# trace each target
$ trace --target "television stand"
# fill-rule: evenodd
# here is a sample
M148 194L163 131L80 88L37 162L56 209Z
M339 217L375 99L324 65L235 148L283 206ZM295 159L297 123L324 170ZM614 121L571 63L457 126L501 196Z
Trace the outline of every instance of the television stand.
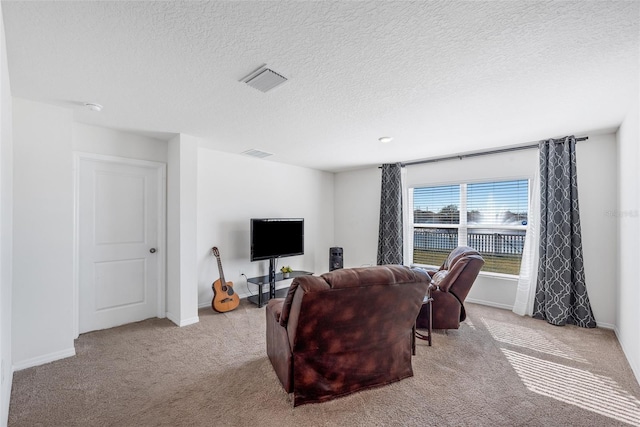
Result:
M294 271L290 273L288 278L284 278L282 273L274 274L273 281L270 281L270 275L248 278L247 282L258 285L258 294L250 296L247 299L251 302L258 305L258 307L262 307L269 299L285 297L288 291L288 288L284 288L276 290L275 287L276 282L306 275L312 275L313 273L305 271ZM269 284L269 292L263 292L263 287L265 284Z

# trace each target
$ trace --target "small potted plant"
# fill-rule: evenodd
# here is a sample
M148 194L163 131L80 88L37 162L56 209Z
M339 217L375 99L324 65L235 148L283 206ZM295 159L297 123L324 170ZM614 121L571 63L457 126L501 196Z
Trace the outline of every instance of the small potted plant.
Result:
M293 271L291 267L289 266L283 266L280 270L283 274L283 278L289 278L291 272Z

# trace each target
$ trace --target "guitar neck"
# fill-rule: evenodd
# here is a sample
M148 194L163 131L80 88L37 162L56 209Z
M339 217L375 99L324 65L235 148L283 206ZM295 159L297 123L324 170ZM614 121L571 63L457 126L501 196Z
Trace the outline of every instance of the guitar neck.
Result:
M219 271L220 279L220 280L223 286L227 283L226 282L223 271L221 260L219 256L216 256Z

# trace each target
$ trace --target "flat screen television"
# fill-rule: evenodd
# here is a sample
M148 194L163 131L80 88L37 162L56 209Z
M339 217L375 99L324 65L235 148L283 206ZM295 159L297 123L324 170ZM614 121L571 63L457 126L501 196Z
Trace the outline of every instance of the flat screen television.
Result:
M300 255L304 255L304 219L300 218L254 218L250 220L251 222L251 261L255 261Z

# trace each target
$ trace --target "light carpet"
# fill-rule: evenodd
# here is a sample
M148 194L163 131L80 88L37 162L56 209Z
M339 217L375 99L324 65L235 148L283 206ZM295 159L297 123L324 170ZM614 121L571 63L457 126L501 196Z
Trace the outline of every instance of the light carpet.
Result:
M166 319L152 319L111 329L84 334L76 341L77 356L16 372L14 377L8 426L433 426L597 426L640 425L640 388L612 330L584 329L572 326L556 327L539 320L518 316L509 311L472 304L467 305L468 317L459 330L436 331L432 348L420 340L413 361L414 377L387 386L365 391L324 403L293 407L291 398L282 388L266 356L265 341L265 311L243 300L238 310L223 314L202 308L199 323L179 329Z

